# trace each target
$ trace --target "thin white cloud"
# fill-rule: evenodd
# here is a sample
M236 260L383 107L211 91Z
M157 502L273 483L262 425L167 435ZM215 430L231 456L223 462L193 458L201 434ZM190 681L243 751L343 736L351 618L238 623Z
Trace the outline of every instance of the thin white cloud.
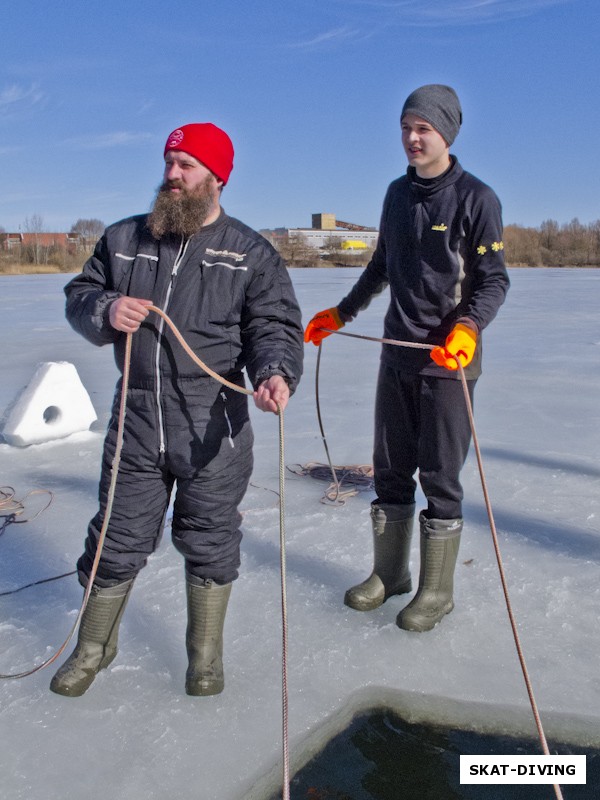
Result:
M0 90L0 116L7 117L19 112L30 108L39 104L44 100L45 96L37 84L33 84L27 87L17 84L11 84Z
M137 112L140 116L144 114L151 110L155 105L155 100L147 100L142 102Z
M65 144L85 149L108 149L114 147L119 147L136 144L148 140L152 138L151 134L142 132L117 131L98 135L84 136L68 139Z
M56 197L55 193L48 193L36 192L21 190L23 191L4 191L0 193L0 206L6 206L12 209L16 204L23 203L31 204L32 202L43 201L47 199Z
M342 26L318 34L308 39L289 44L288 46L295 48L316 48L327 45L367 38L369 34L359 28L354 28L347 26Z
M437 0L333 0L337 6L342 2L346 7L373 9L388 13L388 18L393 15L394 21L413 26L458 25L480 24L533 15L547 8L574 2L574 0L446 0L442 3Z
M287 47L297 49L316 49L357 42L371 37L384 27L395 26L421 27L452 26L465 26L497 22L534 15L550 7L577 2L575 0L350 0L329 0L330 7L342 9L347 24L322 31L306 39L287 43Z

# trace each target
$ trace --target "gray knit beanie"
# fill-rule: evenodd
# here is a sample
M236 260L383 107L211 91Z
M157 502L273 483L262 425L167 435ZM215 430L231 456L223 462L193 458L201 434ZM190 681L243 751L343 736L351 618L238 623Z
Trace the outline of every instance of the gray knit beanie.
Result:
M462 111L457 94L451 87L438 84L423 85L411 93L404 104L401 115L401 120L407 114L413 114L427 121L440 133L447 143L451 145L458 134L462 119Z

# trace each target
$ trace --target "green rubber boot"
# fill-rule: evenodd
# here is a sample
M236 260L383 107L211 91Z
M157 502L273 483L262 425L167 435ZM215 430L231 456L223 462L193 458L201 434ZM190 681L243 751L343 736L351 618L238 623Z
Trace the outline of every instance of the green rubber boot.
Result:
M71 655L55 674L50 684L51 691L64 696L75 697L83 695L92 683L100 670L109 666L117 654L118 632L120 623L134 579L106 588L93 586L80 624L76 648Z
M358 611L368 611L378 608L391 596L411 592L412 586L409 565L409 560L415 505L372 504L371 515L373 528L374 562L373 572L367 580L347 590L344 599L344 604Z
M422 514L419 519L421 530L421 560L419 586L415 597L397 616L397 625L402 629L421 632L430 630L448 614L453 610L453 580L463 524L463 519L442 520L426 519Z
M188 576L186 581L188 616L188 622L186 634L186 646L189 662L186 677L185 691L190 696L207 696L222 693L224 686L224 680L222 656L223 652L223 627L232 584L220 586L210 580L198 579Z

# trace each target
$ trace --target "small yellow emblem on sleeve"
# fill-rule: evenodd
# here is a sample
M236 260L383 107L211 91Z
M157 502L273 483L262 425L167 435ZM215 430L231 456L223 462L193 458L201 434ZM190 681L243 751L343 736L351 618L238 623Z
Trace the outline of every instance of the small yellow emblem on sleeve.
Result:
M484 255L487 251L487 249L484 245L480 245L477 249L477 253L480 255Z
M494 251L497 252L504 249L504 245L502 241L498 242L493 242L491 246Z

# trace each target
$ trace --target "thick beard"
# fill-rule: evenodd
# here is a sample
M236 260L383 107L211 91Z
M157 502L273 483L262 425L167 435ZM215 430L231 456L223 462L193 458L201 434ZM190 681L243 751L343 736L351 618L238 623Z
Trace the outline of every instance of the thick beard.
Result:
M174 184L163 183L158 189L155 200L147 221L148 227L154 237L159 239L166 235L173 234L187 238L198 232L204 225L214 206L214 200L212 190L212 176L207 176L203 182L191 191L179 186L180 190L178 194L170 193L169 188Z

